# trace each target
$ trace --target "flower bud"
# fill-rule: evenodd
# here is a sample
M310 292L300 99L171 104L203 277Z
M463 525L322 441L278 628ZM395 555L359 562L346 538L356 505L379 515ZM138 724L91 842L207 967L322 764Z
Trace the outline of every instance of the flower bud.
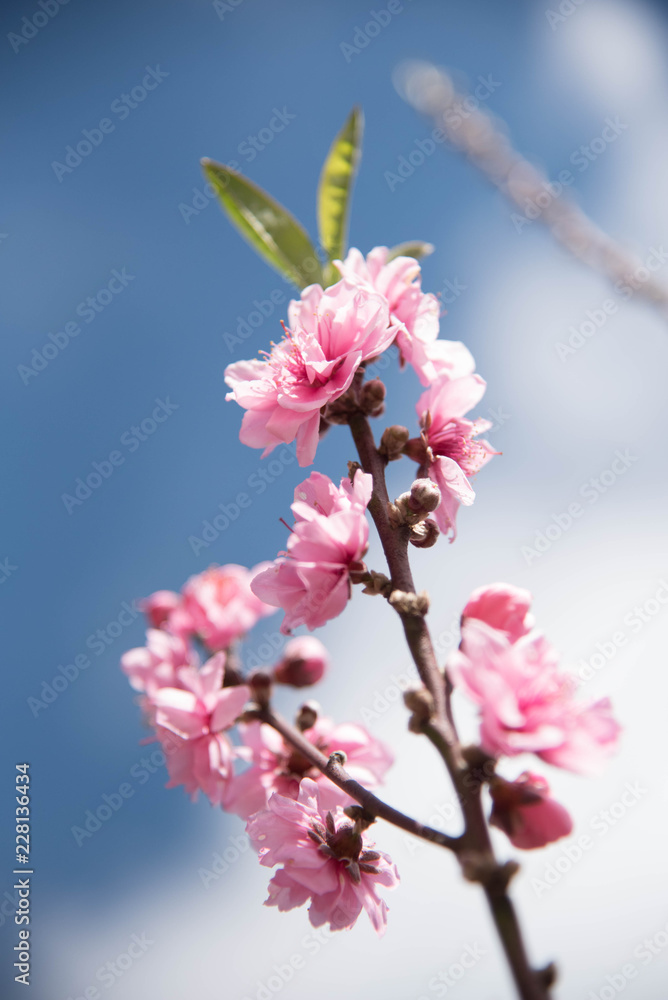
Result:
M255 670L248 676L247 683L251 689L252 697L253 701L261 708L268 707L271 693L272 678L265 670Z
M430 518L427 519L412 527L409 540L415 547L422 548L429 548L436 544L440 534L440 530L436 522Z
M365 586L363 589L363 593L375 596L377 595L388 596L388 588L391 589L391 580L384 574L372 570L368 572L365 582Z
M422 716L424 722L431 717L434 707L433 697L425 687L406 690L404 694L404 703L409 710Z
M428 478L422 478L414 481L410 491L403 493L388 505L388 515L391 525L396 528L405 525L414 526L425 520L440 504L441 496L438 486Z
M173 611L180 605L181 601L180 595L174 592L166 590L161 590L154 593L147 598L140 602L140 608L145 615L151 627L158 629L162 627L168 619Z
M434 711L434 701L432 695L425 687L415 689L409 689L404 694L404 702L406 706L412 713L408 725L410 731L418 734L422 732L423 725L431 719Z
M295 719L295 726L302 732L310 728L316 723L320 709L320 705L315 701L311 700L301 705Z
M385 385L381 380L376 378L371 380L363 385L360 396L360 408L366 415L375 417L381 415L384 410L384 403L386 392Z
M573 826L572 820L567 810L551 797L548 783L541 776L525 772L512 783L497 777L490 784L490 792L493 803L490 824L504 831L514 846L525 849L542 847L571 833Z
M429 611L429 596L424 590L418 594L394 590L390 595L389 602L400 615L423 616Z
M410 496L408 503L409 508L416 513L422 513L426 514L431 513L438 507L441 501L441 494L437 485L430 478L421 478L415 480L411 487Z
M325 673L329 664L327 651L319 639L312 636L300 636L287 643L282 660L274 667L273 678L278 683L300 688L314 684L321 680Z
M385 429L381 438L379 448L379 452L388 462L396 460L402 457L403 450L409 438L409 432L406 427L399 425L393 425Z
M497 583L476 589L471 595L462 613L462 623L471 618L483 621L490 626L506 633L512 643L531 630L533 623L533 616L529 613L533 597L527 590L503 583Z
M406 444L404 450L404 454L422 466L428 464L431 450L423 437L409 439Z

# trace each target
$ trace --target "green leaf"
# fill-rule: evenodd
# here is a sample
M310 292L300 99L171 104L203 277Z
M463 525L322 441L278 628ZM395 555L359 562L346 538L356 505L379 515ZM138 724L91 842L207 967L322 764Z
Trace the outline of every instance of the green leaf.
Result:
M355 106L331 146L320 176L317 200L317 212L320 243L326 252L330 261L343 258L346 252L347 234L352 190L361 155L361 146L364 124L363 112ZM335 269L329 267L327 271L336 281L339 276Z
M432 244L421 241L412 241L399 244L389 250L387 261L388 263L397 257L402 256L406 256L413 257L418 260L433 253L435 248Z
M300 288L312 283L323 283L321 263L306 231L288 211L258 186L230 168L209 159L202 159L202 166L206 176L215 189L223 209L233 224L261 257Z

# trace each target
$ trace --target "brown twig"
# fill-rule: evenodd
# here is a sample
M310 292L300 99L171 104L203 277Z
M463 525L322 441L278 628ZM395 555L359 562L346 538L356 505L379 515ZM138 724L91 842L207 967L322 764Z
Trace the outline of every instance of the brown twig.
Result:
M460 840L423 824L399 811L381 800L370 791L349 776L335 753L328 758L322 753L294 727L268 707L253 713L253 717L275 729L316 768L363 807L370 816L384 820L412 835L453 851L457 850L460 845Z
M434 706L433 718L423 725L422 730L439 752L445 763L460 801L465 823L464 834L450 847L456 852L466 878L482 885L521 1000L549 1000L548 986L552 976L532 969L527 956L519 923L506 887L518 867L512 864L502 865L496 860L482 806L481 795L482 782L476 777L474 768L466 762L452 718L449 702L450 685L439 669L424 612L417 611L417 601L410 611L411 601L395 602L389 599L401 617L409 648L421 680L433 698ZM408 555L408 530L405 526L392 527L388 513L389 500L385 478L385 461L378 451L367 417L359 412L350 416L349 423L363 470L373 476L373 491L369 509L379 534L388 565L393 591L416 596Z

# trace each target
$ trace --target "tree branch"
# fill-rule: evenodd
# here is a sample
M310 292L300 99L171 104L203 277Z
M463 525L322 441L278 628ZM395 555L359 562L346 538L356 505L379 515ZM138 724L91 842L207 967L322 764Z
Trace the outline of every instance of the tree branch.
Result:
M334 754L328 758L323 754L295 728L271 709L267 707L253 713L253 717L277 730L283 737L291 745L325 776L363 807L372 816L382 819L415 836L456 852L460 844L460 839L449 836L418 821L407 816L381 800L370 791L349 776Z
M515 909L506 890L516 866L499 864L495 857L481 799L482 784L464 758L450 709L450 682L440 672L428 628L422 613L408 613L397 606L410 651L421 679L434 701L434 716L421 728L443 758L459 799L465 822L464 833L451 848L456 851L465 877L481 883L521 1000L549 1000L549 990L554 974L553 966L542 972L533 970L528 959ZM409 594L416 594L408 556L408 528L391 526L388 510L389 500L385 478L385 461L376 448L372 431L366 416L359 411L350 416L349 424L363 470L373 476L373 494L368 508L376 526L387 561L393 588Z

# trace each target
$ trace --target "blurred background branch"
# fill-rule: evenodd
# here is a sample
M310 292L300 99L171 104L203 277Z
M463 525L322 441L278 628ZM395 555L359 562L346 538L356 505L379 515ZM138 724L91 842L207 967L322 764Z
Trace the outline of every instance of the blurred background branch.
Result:
M506 198L521 216L514 221L519 232L529 221L540 221L548 228L554 238L564 249L583 263L608 277L611 282L629 281L644 263L595 224L566 193L564 184L553 182L514 148L508 136L505 124L479 107L478 98L457 89L451 76L445 69L425 61L405 61L394 71L394 85L400 96L419 113L431 118L455 149L464 154ZM649 275L636 290L639 295L656 306L663 316L668 319L668 288ZM527 202L532 207L531 215L527 214Z

